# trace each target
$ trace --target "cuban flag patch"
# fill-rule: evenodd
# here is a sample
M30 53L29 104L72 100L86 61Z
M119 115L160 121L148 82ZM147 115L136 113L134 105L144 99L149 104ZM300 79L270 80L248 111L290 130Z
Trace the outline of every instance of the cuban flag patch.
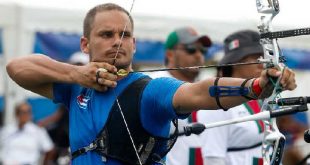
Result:
M80 108L82 109L86 109L88 104L88 102L90 99L90 97L88 96L86 96L82 94L77 97L77 102Z

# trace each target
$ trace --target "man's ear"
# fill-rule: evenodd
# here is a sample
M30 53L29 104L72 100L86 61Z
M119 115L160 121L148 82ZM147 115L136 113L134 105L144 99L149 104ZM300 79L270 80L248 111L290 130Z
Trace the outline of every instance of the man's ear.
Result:
M133 54L137 53L136 52L136 38L134 36L133 41Z
M82 52L86 54L89 54L89 41L86 37L82 36L84 37L81 37L80 42L80 47Z
M168 50L170 49L166 50L166 54L164 55L167 57L164 57L168 60L167 63L171 63L170 64L174 62L174 55L173 50Z

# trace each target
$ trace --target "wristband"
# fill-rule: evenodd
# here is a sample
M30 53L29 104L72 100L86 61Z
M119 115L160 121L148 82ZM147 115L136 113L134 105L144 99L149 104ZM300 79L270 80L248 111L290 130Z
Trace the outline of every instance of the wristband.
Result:
M258 96L262 93L262 89L259 84L259 80L261 79L258 78L254 80L252 86L252 90L255 95Z

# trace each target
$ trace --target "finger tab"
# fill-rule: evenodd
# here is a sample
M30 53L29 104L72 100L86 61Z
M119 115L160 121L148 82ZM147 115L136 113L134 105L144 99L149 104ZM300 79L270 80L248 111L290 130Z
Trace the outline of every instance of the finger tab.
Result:
M117 71L117 75L120 76L124 76L128 75L128 71L124 70L125 69L121 69Z

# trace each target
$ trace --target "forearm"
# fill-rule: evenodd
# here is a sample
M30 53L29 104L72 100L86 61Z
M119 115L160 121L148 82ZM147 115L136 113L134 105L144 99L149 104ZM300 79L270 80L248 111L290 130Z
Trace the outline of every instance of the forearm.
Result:
M73 79L74 69L75 66L64 63L59 62L52 59L46 56L40 55L30 55L14 59L9 63L7 64L6 68L9 75L16 83L24 88L35 92L40 94L43 92L38 90L42 90L42 88L49 88L46 86L51 86L53 82L74 83L75 80Z
M217 105L215 97L211 97L209 92L209 88L214 85L214 82L215 78L211 78L195 83L188 83L181 86L177 91L175 95L176 99L174 103L175 107L179 113L188 113L194 110L203 109L219 109L221 108ZM220 97L219 99L220 103L223 107L228 108L233 107L239 105L244 102L248 101L245 97L241 96L231 96L227 97ZM243 83L244 79L234 78L221 78L218 83L218 86L239 86ZM250 86L251 82L249 80L245 85L246 87Z
M73 81L71 74L74 70L74 66L64 63L59 62L50 58L46 56L40 55L29 55L31 56L26 56L14 59L7 66L7 71L10 77L20 85L24 87L30 86L34 86L54 82L61 82L72 83Z
M18 84L24 88L32 91L41 95L53 99L53 83L56 82L60 83L77 84L87 88L93 88L98 91L104 92L110 87L114 88L117 84L116 82L118 77L115 74L118 69L114 66L105 62L90 62L89 64L81 66L72 65L56 61L46 56L40 55L32 55L28 56L17 58L11 61L7 66L7 71L10 77ZM107 71L105 72L98 72L99 67Z

